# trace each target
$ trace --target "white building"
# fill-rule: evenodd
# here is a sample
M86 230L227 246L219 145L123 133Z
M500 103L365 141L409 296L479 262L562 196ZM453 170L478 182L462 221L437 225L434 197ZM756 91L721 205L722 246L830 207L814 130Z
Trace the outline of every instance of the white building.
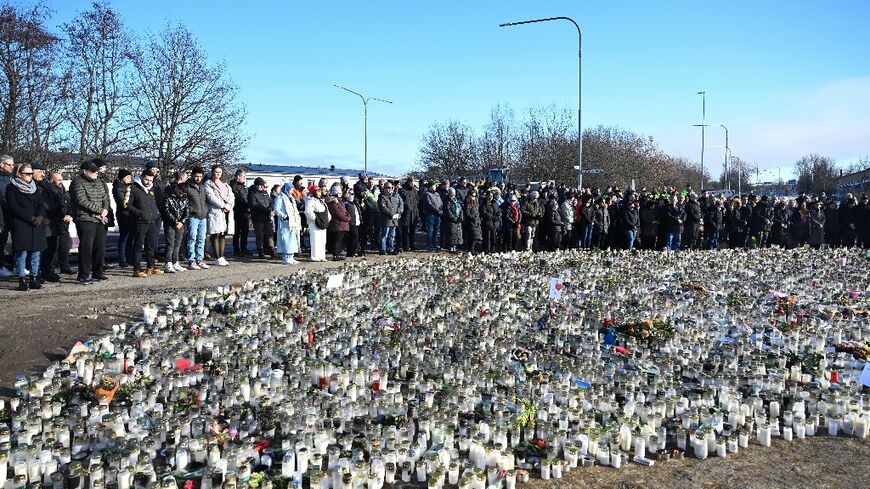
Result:
M264 178L269 189L274 185L282 185L293 180L296 175L302 176L303 183L306 187L319 182L321 178L327 179L327 187L340 180L343 176L349 185L356 183L362 170L337 168L333 165L325 167L291 166L256 164L246 164L237 166L246 170L246 184L250 186L257 177ZM367 173L373 180L384 179L394 180L398 177L371 172Z

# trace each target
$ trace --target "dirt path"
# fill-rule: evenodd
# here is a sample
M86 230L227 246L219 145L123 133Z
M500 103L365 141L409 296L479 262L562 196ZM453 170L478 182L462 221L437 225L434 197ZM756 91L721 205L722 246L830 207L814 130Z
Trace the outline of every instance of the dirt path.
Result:
M65 276L60 284L46 283L40 291L16 292L17 281L0 281L0 397L8 397L14 394L13 387L16 375L41 371L54 361L64 358L77 340L84 340L115 324L141 319L141 306L147 302L164 303L176 295L191 293L195 290L266 278L291 272L301 267L308 269L339 268L344 262L302 262L298 265L285 266L276 261L247 260L243 262L233 262L227 267L212 267L207 270L168 274L141 279L131 277L129 270L113 269L106 270L110 280L87 286L74 285L72 276ZM372 262L394 257L375 255L364 258Z

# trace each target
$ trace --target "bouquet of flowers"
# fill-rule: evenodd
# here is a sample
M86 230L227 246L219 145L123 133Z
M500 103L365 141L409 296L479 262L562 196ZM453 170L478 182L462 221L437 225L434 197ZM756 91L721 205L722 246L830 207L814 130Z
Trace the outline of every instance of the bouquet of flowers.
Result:
M656 318L639 321L628 321L619 323L612 320L604 322L605 326L603 329L612 329L619 335L626 337L633 337L641 341L648 343L663 343L673 338L676 332L674 325L670 321L657 317Z

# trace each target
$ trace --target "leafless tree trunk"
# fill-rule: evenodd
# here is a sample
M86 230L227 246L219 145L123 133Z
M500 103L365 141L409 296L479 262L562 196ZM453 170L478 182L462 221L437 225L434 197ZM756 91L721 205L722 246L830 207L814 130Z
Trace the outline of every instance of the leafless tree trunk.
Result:
M234 162L249 138L244 131L246 116L245 106L238 100L238 89L229 78L223 63L211 64L189 30L183 24L170 24L158 35L149 37L143 49L134 58L137 97L135 111L138 128L137 138L143 154L156 157L164 174L177 167Z

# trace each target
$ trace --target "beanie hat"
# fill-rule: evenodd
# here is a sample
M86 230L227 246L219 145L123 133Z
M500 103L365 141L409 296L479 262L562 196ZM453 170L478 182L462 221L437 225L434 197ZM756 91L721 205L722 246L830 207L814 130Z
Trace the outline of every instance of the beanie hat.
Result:
M125 169L119 169L118 172L118 180L122 180L126 177L131 175L133 174L129 171Z
M266 185L266 184L265 180L261 177L257 177L254 182L254 185L257 186L262 185Z
M339 185L333 185L330 190L330 195L337 196L341 194L341 186Z

